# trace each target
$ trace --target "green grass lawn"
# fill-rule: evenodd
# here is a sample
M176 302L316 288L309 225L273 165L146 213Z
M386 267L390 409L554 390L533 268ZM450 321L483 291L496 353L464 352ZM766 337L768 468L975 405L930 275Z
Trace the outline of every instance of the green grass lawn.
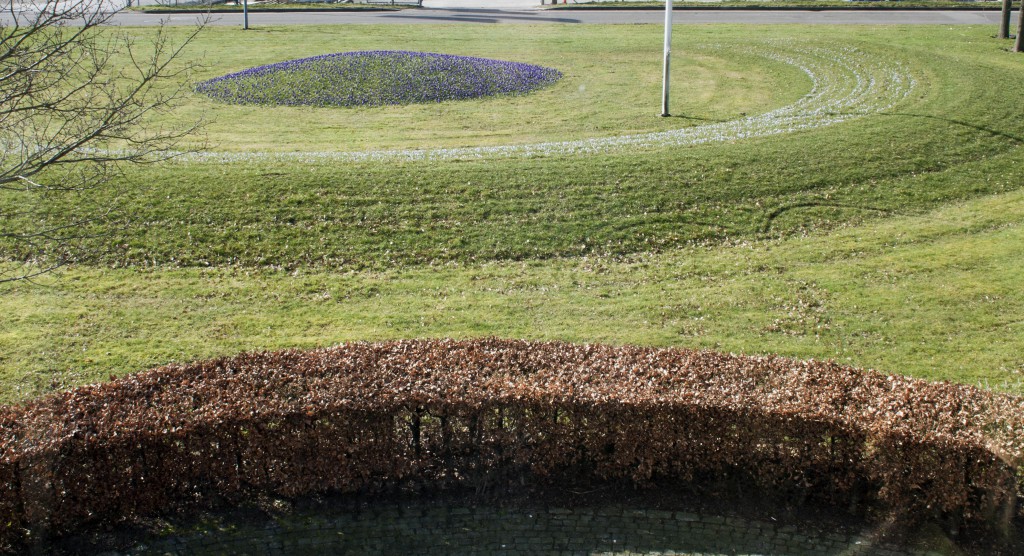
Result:
M315 346L362 339L483 335L681 346L823 358L915 376L963 381L1023 393L1024 297L1018 281L1024 264L1023 118L1016 98L1024 82L1024 61L981 27L831 27L765 27L709 26L682 27L675 44L678 118L657 118L660 35L657 26L506 26L267 28L264 35L212 28L191 51L205 58L204 78L263 63L344 50L384 48L433 51L508 59L556 67L568 75L559 85L529 96L410 108L298 109L276 124L268 109L225 106L201 99L172 117L186 119L205 111L216 147L230 151L349 150L532 142L661 130L763 112L792 102L811 90L807 75L757 54L764 44L847 47L902 64L917 80L912 96L887 111L823 128L781 135L684 147L629 149L594 155L378 163L266 159L228 164L185 162L136 168L121 182L81 198L49 200L55 222L83 207L119 204L134 226L98 228L93 257L39 283L0 286L0 400L11 401L164 363L256 349ZM0 243L9 258L32 257Z
M660 119L661 69L661 40L657 26L606 27L545 25L535 26L390 26L260 27L243 33L236 29L209 29L190 48L190 54L206 64L194 77L203 80L261 65L327 53L362 50L412 50L523 62L559 69L565 76L554 86L523 96L365 109L237 106L221 103L199 95L169 117L152 122L156 125L207 118L206 136L214 149L222 151L357 151L394 148L447 147L528 143L665 130L759 113L792 101L805 93L809 84L798 68L760 56L760 47L747 44L741 28L697 27L680 37L672 81L677 117ZM812 32L800 32L793 38L814 37ZM138 31L141 40L149 32Z

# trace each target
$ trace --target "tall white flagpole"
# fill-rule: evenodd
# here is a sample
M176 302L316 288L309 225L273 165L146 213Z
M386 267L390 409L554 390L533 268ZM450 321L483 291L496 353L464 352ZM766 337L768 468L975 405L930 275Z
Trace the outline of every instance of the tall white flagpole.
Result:
M666 117L670 116L669 109L669 89L670 67L671 40L672 28L672 13L673 7L672 0L666 0L664 43L663 89L662 94L662 117Z

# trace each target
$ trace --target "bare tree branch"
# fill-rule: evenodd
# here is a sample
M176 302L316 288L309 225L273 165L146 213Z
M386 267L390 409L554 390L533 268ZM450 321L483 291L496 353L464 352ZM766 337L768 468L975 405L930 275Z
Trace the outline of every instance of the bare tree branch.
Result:
M113 13L104 10L100 0L38 0L20 12L9 2L9 14L0 19L0 217L0 260L10 263L0 268L0 282L25 279L70 262L88 260L90 253L82 247L82 240L94 237L99 223L109 223L116 213L116 206L57 215L51 205L55 195L83 194L107 184L128 166L164 160L184 151L180 143L196 131L200 122L175 128L153 128L146 125L152 116L172 110L190 91L189 78L194 65L184 60L184 50L205 26L203 21L183 40L175 44L162 26L151 42L141 43L110 25Z

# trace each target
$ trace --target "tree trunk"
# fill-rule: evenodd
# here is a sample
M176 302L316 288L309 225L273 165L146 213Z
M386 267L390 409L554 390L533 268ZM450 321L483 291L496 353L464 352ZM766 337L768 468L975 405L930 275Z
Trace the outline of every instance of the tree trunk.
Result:
M1012 5L1012 0L1002 0L1002 7L1000 25L997 38L1002 39L1009 38L1009 33Z
M1020 52L1024 51L1024 28L1024 9L1018 11L1018 21L1016 38L1013 50L1015 52Z

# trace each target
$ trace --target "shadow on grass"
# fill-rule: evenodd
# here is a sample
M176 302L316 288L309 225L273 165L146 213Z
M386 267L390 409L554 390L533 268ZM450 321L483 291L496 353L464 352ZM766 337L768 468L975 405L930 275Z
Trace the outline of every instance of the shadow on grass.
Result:
M985 126L974 123L956 119L926 114L919 114L896 112L881 112L877 115L887 116L915 118L934 120L948 123L957 126L965 127L984 132L996 137L1002 137L1020 143L1024 143L1024 137L1010 133L993 129Z

